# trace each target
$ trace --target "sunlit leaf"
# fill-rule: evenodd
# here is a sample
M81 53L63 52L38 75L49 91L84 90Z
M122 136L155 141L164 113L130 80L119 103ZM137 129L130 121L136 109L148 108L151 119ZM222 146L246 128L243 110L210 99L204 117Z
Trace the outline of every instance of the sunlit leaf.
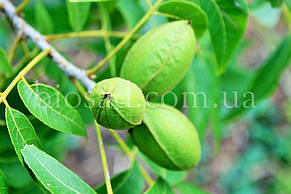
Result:
M92 188L88 185L75 174L55 159L48 155L44 152L40 150L34 145L26 145L22 151L22 154L26 163L36 176L38 180L42 183L44 187L52 193L86 193L91 194L95 193Z
M50 127L58 131L69 133L85 137L87 136L85 126L83 121L79 113L74 109L70 107L68 103L62 94L53 88L49 86L41 84L37 84L29 86L21 80L18 84L18 90L21 98L25 105L32 114L37 118Z

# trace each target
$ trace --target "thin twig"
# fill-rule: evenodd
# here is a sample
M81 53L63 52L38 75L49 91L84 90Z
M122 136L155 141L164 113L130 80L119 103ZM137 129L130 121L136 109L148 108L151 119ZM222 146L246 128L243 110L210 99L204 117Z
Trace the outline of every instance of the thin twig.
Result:
M151 4L150 0L145 0L145 1L150 9L152 8L152 2Z
M72 82L77 89L80 93L85 99L85 100L89 102L89 97L87 92L84 88L80 83L79 81L73 78L74 79L71 79Z
M120 146L122 150L126 153L132 164L136 159L136 153L132 152L127 145L119 135L119 134L114 131L115 130L109 129L108 129L111 134L116 141ZM138 163L139 168L142 174L142 175L150 187L151 186L155 183L154 182L153 180L147 172L143 167L142 165Z
M22 41L20 43L24 54L26 55L30 54L28 53L30 52L28 47L25 41L22 39Z
M148 11L144 16L138 23L118 45L102 60L94 67L91 69L87 71L87 75L91 75L95 73L97 71L104 65L120 50L131 38L138 30L139 28L143 26L146 22L152 15L155 9L159 6L162 1L163 0L157 0L157 1Z
M142 166L142 165L139 164L139 168L141 172L142 175L150 187L154 184L154 181Z
M108 167L106 156L106 155L103 142L101 131L99 124L95 121L94 121L96 128L96 132L99 144L99 146L101 157L104 173L104 177L107 190L107 193L109 194L113 194L113 193L110 180L110 176L109 172Z
M23 0L21 4L16 8L16 13L18 13L22 12L23 9L29 4L31 0Z
M46 37L41 34L33 28L27 23L19 16L17 15L16 10L12 3L10 1L6 0L0 0L0 4L2 4L2 8L4 12L12 22L15 27L18 31L23 31L24 35L25 35L31 39L41 50L50 49L50 53L49 53L52 59L66 74L79 80L83 83L88 90L90 92L93 88L95 86L95 82L93 81L87 76L85 71L75 66L61 55L57 50L46 41Z
M0 98L0 104L5 100L8 95L18 82L21 79L35 66L38 62L46 56L47 56L50 51L51 50L47 49L43 51L32 60L24 69L20 72L19 73L10 84L2 94Z
M20 30L19 33L18 32L13 42L12 46L8 55L8 60L11 64L13 60L13 58L14 56L21 40L22 36L22 32Z
M118 133L111 129L108 129L108 130L116 141L120 146L122 150L123 150L130 160L131 162L135 161L135 155L129 148L123 140L118 134Z

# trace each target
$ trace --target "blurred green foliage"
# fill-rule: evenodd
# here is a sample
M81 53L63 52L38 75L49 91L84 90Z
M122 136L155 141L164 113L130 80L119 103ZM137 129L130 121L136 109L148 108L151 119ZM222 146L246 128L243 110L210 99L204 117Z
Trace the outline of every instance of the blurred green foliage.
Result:
M199 167L190 173L169 171L158 166L147 159L140 152L138 155L155 176L159 177L162 187L157 189L167 190L168 185L181 193L206 193L202 190L213 190L225 193L243 194L278 193L291 193L291 126L291 97L284 96L285 103L270 99L273 94L285 69L289 68L290 60L291 39L284 18L281 6L291 7L290 0L255 0L246 4L241 0L230 1L226 3L235 2L239 15L234 14L222 0L210 1L188 0L201 8L208 14L209 29L198 41L198 46L197 54L186 77L172 92L178 96L177 100L170 94L163 99L157 99L184 111L195 125L199 133L200 138L203 143L202 159ZM81 15L77 6L68 8L76 11L80 15L70 15L67 11L67 1L53 0L35 0L24 10L23 17L27 22L44 34L50 34L101 28L99 9L98 4L92 3L83 6ZM27 171L19 163L5 126L0 126L0 168L6 177L11 193L40 193L39 188L33 182ZM33 125L43 145L45 152L59 160L63 160L69 148L73 149L79 146L70 136L56 132L34 118L22 103L15 88L8 97L8 102L28 117ZM111 18L111 26L112 30L132 29L147 11L149 6L142 0L120 0L115 2L103 2ZM45 80L49 78L51 84L57 86L59 91L64 95L78 91L69 79L54 63L46 58L36 67ZM103 39L95 39L74 40L52 43L60 50L72 55L80 51L104 57L107 53ZM129 169L113 177L114 187L120 193L140 193L145 186L136 164ZM212 178L213 172L212 163L218 155L222 145L236 138L240 138L243 143L239 150L232 156L232 162L228 164L221 174L216 175L214 184ZM245 108L235 109L228 108L221 106L226 101L229 106L234 104L233 91L237 92L239 99L242 99L244 92L252 90L256 95L256 108L249 111ZM0 15L0 50L9 51L15 36L6 18ZM167 17L154 15L137 33L141 34L168 21ZM118 77L125 56L136 40L131 40L116 56L116 72ZM81 98L81 105L77 109L81 114L85 122L88 126L93 123L93 119L88 108L85 107L85 99ZM180 92L202 92L206 93L207 108L204 107L205 98L201 95L197 97L198 108L185 108L184 105L193 106L194 97L190 95L185 98ZM2 73L0 79L0 90L4 90L19 72L13 72L4 79ZM96 82L111 77L111 70L107 67L96 74ZM222 42L232 38L235 42L226 48L232 50L226 54L222 51ZM232 137L239 125L245 126L242 137ZM249 13L249 31L240 43L240 36L245 30L247 23L246 13ZM19 48L16 53L14 63L22 58L24 54L23 50ZM240 24L238 30L230 27L229 18ZM77 96L70 96L69 101L72 105L79 103ZM0 120L4 121L4 105L0 104ZM116 46L121 40L117 38L110 38L111 45ZM217 69L220 61L220 67L226 68L224 73L218 76ZM96 59L92 59L88 64L82 64L83 67L90 67L96 63ZM30 51L36 47L28 39L27 44ZM217 12L205 8L206 3L210 3ZM105 185L100 185L97 189L101 193L105 193ZM235 116L245 114L240 120ZM238 33L237 38L229 35ZM223 98L223 92L227 93L226 99ZM223 28L218 30L214 27L219 26ZM76 18L82 18L78 22ZM222 15L221 10L226 14Z

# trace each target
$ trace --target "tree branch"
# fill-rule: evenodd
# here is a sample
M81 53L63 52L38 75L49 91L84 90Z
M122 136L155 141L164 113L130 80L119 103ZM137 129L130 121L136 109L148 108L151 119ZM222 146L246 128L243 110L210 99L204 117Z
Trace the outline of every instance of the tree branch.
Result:
M17 30L23 32L23 34L31 39L40 49L44 50L49 49L50 51L49 55L50 55L52 59L66 74L79 80L83 83L89 92L92 90L95 85L95 82L93 81L87 76L85 71L77 67L70 62L65 59L56 49L47 42L46 37L41 34L32 27L20 17L18 16L16 12L16 8L14 6L10 1L6 0L0 0L0 9L3 9L4 12L11 21Z

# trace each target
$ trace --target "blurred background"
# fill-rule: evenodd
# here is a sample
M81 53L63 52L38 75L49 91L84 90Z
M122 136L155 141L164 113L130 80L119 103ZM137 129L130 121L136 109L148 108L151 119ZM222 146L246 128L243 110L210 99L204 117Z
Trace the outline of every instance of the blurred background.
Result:
M203 135L202 158L198 167L188 173L184 172L174 173L168 172L166 179L174 185L184 179L207 192L220 194L227 193L239 194L282 193L291 193L291 92L291 68L287 67L278 81L278 85L272 93L263 99L255 100L256 108L245 110L239 116L224 120L218 118L219 122L213 122L212 109L206 111L194 110L192 121ZM187 79L187 86L195 91L203 91L215 88L216 93L228 92L228 102L232 102L232 91L246 91L247 86L254 78L257 72L288 33L291 27L291 13L286 4L280 7L273 7L270 2L262 0L248 1L249 9L249 19L245 35L238 47L228 69L223 75L210 80L204 72L203 65L213 68L215 63L208 32L198 41L199 49L193 64L195 80L189 81L189 74L174 91L179 94ZM60 160L94 188L103 182L103 171L94 127L88 127L88 142L78 137L55 132L36 120L32 119L32 123L43 142L47 152ZM66 33L72 31L68 19L65 0L41 0L47 12L43 13L33 0L26 9L22 17L44 34ZM87 68L99 61L106 55L106 49L102 38L87 38L77 39L52 40L53 45L75 64L83 68ZM11 153L13 149L5 126L0 126L0 167L7 177L9 184L15 193L34 193L32 181L19 162L15 154ZM111 19L112 30L129 31L140 18L145 14L147 7L143 0L120 0L116 3L107 4ZM76 90L68 78L49 60L44 60L29 75L30 80L44 83L57 87L64 95ZM120 149L114 140L106 129L102 129L106 152L111 176L128 169L130 165L128 158ZM0 12L0 46L6 50L10 49L15 35L4 15ZM84 29L100 29L100 15L96 4L92 4L90 13ZM153 16L150 21L137 33L141 34L156 26L168 20L162 16ZM25 113L29 113L17 97L10 97L9 102ZM86 108L80 106L78 109L88 124L92 123L92 119ZM109 77L109 71L107 67L96 75L96 81ZM123 58L132 42L115 57L120 68L118 60ZM14 65L23 57L22 49L17 49ZM121 130L120 134L131 146L131 141L126 132ZM149 164L143 162L145 167L154 178L155 176ZM71 104L77 103L75 96L69 96ZM111 38L112 44L116 45L121 39ZM42 14L47 14L46 24L41 20ZM34 49L33 43L29 42L28 46L30 51ZM173 99L169 97L165 101L171 105ZM1 120L4 114L3 104L1 106ZM176 107L181 108L180 98ZM182 110L191 117L189 110ZM223 106L218 110L223 113ZM15 5L21 1L13 1ZM5 83L0 84L4 89Z

